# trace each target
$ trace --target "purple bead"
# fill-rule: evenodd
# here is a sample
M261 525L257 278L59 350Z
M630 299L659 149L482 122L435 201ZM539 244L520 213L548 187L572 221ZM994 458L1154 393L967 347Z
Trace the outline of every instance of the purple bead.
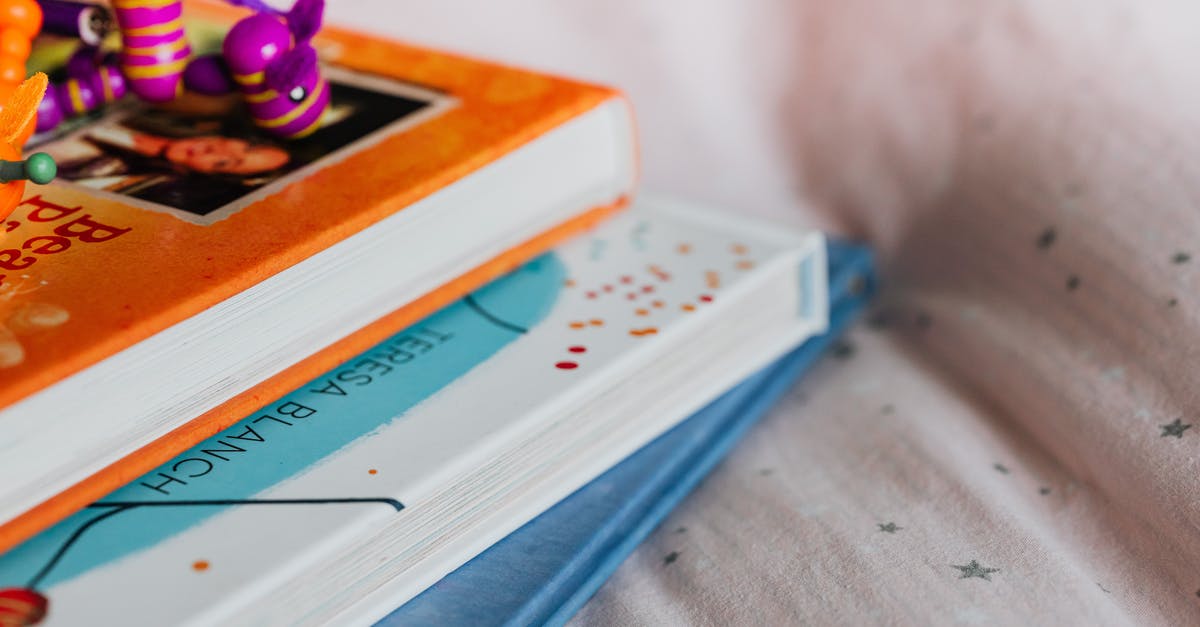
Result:
M120 99L126 94L127 90L125 79L115 64L108 64L97 67L89 79L93 88L101 95L104 103L110 103Z
M93 46L100 44L112 27L112 16L107 7L97 4L63 0L39 0L43 16L43 32L80 39L83 43Z
M100 54L99 49L93 46L80 45L67 61L65 68L68 76L74 78L89 77L100 62Z
M183 86L182 78L186 63L191 53L181 21L182 5L181 0L164 0L154 3L147 3L136 0L114 0L113 5L123 38L123 48L121 56L121 67L126 76L129 88L142 99L151 102L169 102L178 96ZM136 32L140 29L176 25L165 32Z
M303 136L316 130L320 119L329 107L329 87L325 81L315 77L310 77L303 86L306 94L311 94L311 101L308 97L301 103L292 102L286 94L282 94L266 102L250 104L250 112L256 124L262 127L264 120L277 119L285 115L296 115L296 117L285 124L263 128L278 136L293 138Z
M220 55L212 54L194 58L185 69L184 78L185 85L189 90L206 95L223 95L233 92L236 87L228 76L229 71Z
M58 103L56 89L52 88L47 90L38 107L37 118L36 131L39 132L47 131L57 127L64 119L64 113Z
M256 125L275 135L283 137L301 137L316 130L329 104L329 87L320 74L316 55L305 39L300 42L301 48L293 49L293 37L288 25L276 16L261 13L241 20L228 32L223 47L224 58L234 80L248 100L250 114Z
M55 87L55 91L60 108L64 110L64 114L77 115L91 111L101 104L101 97L99 92L93 88L92 81L76 79L69 79L62 84Z
M229 32L224 40L223 49L224 59L230 70L236 75L251 75L264 70L271 60L292 47L291 34L286 25L276 17L261 13L246 18L237 23Z

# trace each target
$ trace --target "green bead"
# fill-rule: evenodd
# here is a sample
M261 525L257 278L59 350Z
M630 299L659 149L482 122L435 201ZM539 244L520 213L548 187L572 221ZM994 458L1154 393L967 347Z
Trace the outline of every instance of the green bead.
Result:
M24 169L27 178L34 183L44 185L49 183L54 180L57 174L57 165L53 158L49 154L40 152L29 156L24 163Z

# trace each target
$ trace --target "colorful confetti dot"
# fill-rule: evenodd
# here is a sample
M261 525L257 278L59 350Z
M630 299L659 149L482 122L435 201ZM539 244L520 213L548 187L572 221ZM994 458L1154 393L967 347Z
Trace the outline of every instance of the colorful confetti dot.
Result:
M747 254L748 250L746 246L742 244L733 244L731 247L732 252L737 255L742 255Z
M575 353L585 353L587 349L583 346L572 346L568 348L568 352Z
M604 325L604 321L601 319L591 319L589 322L591 326L599 327Z
M578 364L576 362L568 361L561 361L555 364L557 369L564 370L572 370L578 368Z
M660 300L656 300L652 302L652 306L656 308L661 308L665 307L665 302Z
M577 284L576 283L573 279L566 279L564 283L565 287L569 287L567 288L573 287Z
M614 288L612 285L604 285L602 290L606 293L610 293L613 292Z
M704 294L706 295L702 295L698 297L701 302L709 303L713 301L713 297L710 295Z
M639 316L645 316L649 315L650 311L646 309L642 308L638 308L640 309L635 310L635 314Z
M597 292L593 291L588 291L585 296L589 299L594 299L598 297L598 296Z
M620 282L627 285L633 282L633 277L628 275L627 275L620 277Z
M629 334L635 337L642 337L657 334L658 330L654 327L649 327L641 329L630 329Z
M626 295L627 300L631 301L636 300L637 296L638 296L636 292L631 292Z
M711 289L716 289L720 287L720 276L718 272L709 269L705 274L706 285Z
M378 474L378 470L373 468L368 470L368 474L373 475L374 475Z
M685 255L690 253L692 249L691 245L687 243L680 243L677 248L677 252L680 254Z
M692 304L689 303L681 305L681 309L686 312L691 312L696 310L696 306Z
M748 270L752 269L755 265L753 261L749 260L741 260L737 262L736 267L740 270Z
M584 322L574 321L569 323L569 327L576 330L585 328L588 325Z
M642 292L647 294L652 293L655 291L655 287L652 285L646 285L642 287Z
M197 572L203 572L208 570L210 566L209 562L205 560L198 560L192 563L192 569Z

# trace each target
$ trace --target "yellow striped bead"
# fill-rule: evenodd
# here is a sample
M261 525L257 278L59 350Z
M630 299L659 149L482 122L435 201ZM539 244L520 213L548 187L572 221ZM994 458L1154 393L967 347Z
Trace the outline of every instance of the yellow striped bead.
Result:
M307 98L303 101L295 108L285 114L272 119L261 119L257 121L258 125L264 128L273 128L285 125L293 121L308 111L318 99L326 88L325 82L320 82L320 88L310 93Z
M158 78L181 72L183 71L189 59L182 59L165 64L141 66L137 66L125 65L122 70L126 77L133 80Z
M183 31L183 24L182 19L177 18L165 23L141 27L121 29L122 35L126 37L149 36L166 34L176 30Z

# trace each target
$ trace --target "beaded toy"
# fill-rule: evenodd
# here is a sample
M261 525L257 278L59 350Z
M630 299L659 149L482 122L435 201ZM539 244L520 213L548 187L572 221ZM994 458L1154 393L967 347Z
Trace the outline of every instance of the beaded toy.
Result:
M92 111L102 105L114 102L124 96L127 90L125 80L115 63L109 62L97 65L94 61L87 63L69 63L67 67L69 78L62 82L50 85L38 108L37 131L42 132L55 128L67 118Z
M310 42L320 28L324 9L324 0L297 0L292 9L282 15L259 0L233 0L233 4L247 6L260 12L238 22L228 33L223 43L223 61L243 95L255 124L273 134L287 138L303 137L317 130L329 105L329 86L321 75L316 52Z
M192 52L185 35L182 14L182 0L113 0L113 6L123 42L120 65L130 90L143 100L154 103L170 102L180 95L183 89L183 74Z
M21 200L24 192L26 179L38 184L46 184L55 178L57 169L53 158L44 153L37 153L22 161L21 148L35 127L38 105L48 85L47 76L39 71L16 88L0 110L0 219L6 218Z
M45 33L80 39L85 45L96 46L101 43L112 27L112 14L104 5L67 0L37 0L44 16L43 29Z
M38 4L33 0L0 0L0 100L7 98L26 77L26 69L25 65L31 50L33 38L37 36L42 27L42 12Z

